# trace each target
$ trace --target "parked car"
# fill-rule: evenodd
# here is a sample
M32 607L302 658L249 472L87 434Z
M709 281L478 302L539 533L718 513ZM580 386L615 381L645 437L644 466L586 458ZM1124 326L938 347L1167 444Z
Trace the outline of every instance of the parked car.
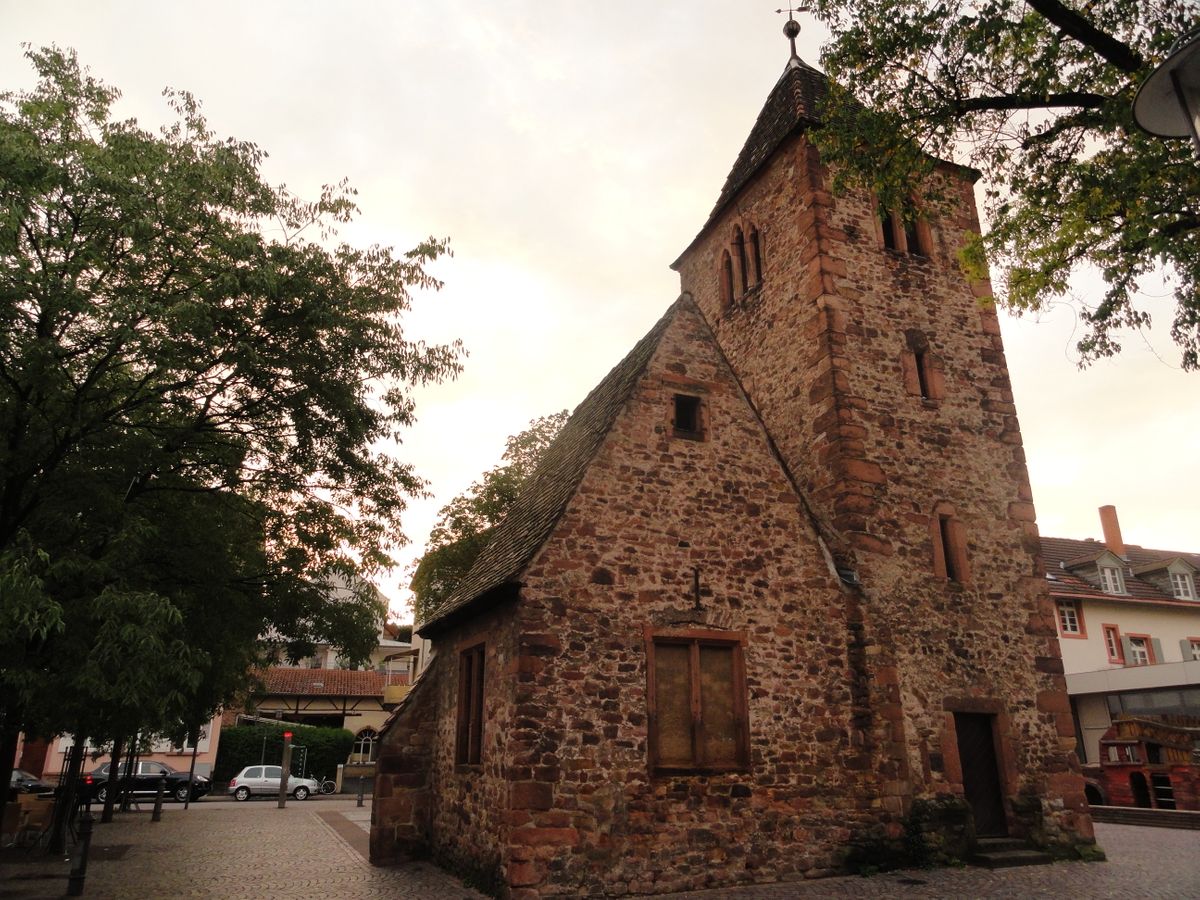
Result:
M228 784L228 791L236 800L243 801L247 800L253 795L278 795L282 773L282 766L256 765L243 768ZM296 800L305 800L312 794L320 793L320 783L314 779L292 775L288 776L288 791Z
M189 775L160 762L143 760L137 763L136 773L131 779L127 763L121 765L121 779L132 781L132 794L136 797L152 797L156 795L160 776L165 776L166 784L163 797L181 802L188 800L189 793ZM110 763L105 763L83 777L84 787L94 802L105 803ZM191 800L195 801L211 792L211 781L203 776L195 775L191 788Z
M34 794L51 793L55 791L56 786L25 771L13 768L10 780L10 788L19 793L29 793Z

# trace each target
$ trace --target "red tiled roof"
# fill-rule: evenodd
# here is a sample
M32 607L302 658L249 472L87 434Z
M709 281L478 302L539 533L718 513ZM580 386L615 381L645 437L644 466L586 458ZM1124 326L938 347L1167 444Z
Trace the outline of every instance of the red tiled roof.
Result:
M338 669L317 669L282 667L270 667L257 673L262 686L255 695L346 696L383 696L386 679L385 674L374 670L358 671Z
M1102 541L1042 537L1041 547L1051 594L1064 597L1087 597L1130 602L1148 602L1197 607L1196 601L1178 600L1125 570L1124 577L1127 595L1107 594L1081 577L1062 567L1061 563L1098 558L1107 548ZM1125 545L1129 566L1137 566L1156 561L1167 561L1180 557L1200 570L1200 554L1149 549L1134 545Z

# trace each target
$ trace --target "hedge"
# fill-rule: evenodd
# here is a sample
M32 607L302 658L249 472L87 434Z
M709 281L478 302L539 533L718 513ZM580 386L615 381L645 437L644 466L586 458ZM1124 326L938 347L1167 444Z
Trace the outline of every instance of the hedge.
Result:
M353 733L343 728L258 724L222 728L212 776L214 782L227 782L245 767L262 763L269 765L281 765L283 746L283 731L293 731L293 748L307 747L306 774L312 777L334 778L338 764L344 764L350 754L355 738ZM292 774L300 774L300 755L294 748Z

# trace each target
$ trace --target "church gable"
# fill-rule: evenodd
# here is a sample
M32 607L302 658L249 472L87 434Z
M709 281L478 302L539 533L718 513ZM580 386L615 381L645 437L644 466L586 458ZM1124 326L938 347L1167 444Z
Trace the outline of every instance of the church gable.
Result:
M521 722L509 735L507 765L529 782L513 792L508 868L538 891L598 891L614 883L640 883L642 891L678 890L753 879L740 847L770 843L771 865L782 879L813 867L834 867L839 849L832 837L768 838L781 805L794 817L786 833L818 832L832 809L851 827L876 779L846 701L852 672L847 594L837 579L795 490L695 305L685 298L545 545L525 571L516 615L519 641L515 703ZM700 871L678 847L683 834L691 845L735 848L723 862ZM680 422L693 408L679 398L698 400L698 417ZM529 848L542 840L558 846L531 854ZM682 776L691 786L680 794L671 787ZM671 828L647 828L649 822L670 822Z

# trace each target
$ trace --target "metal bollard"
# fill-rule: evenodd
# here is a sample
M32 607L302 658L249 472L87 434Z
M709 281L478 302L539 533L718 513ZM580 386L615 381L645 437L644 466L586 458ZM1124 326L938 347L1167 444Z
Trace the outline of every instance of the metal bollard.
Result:
M67 896L79 896L83 895L91 839L93 830L94 818L89 810L85 810L80 820L79 835L81 844L77 864L68 877L68 883Z
M152 821L157 822L161 820L163 799L166 785L166 780L165 775L160 775L158 780L154 806L152 816Z
M362 807L364 804L364 782L365 780L363 776L359 776L358 781L357 807Z

